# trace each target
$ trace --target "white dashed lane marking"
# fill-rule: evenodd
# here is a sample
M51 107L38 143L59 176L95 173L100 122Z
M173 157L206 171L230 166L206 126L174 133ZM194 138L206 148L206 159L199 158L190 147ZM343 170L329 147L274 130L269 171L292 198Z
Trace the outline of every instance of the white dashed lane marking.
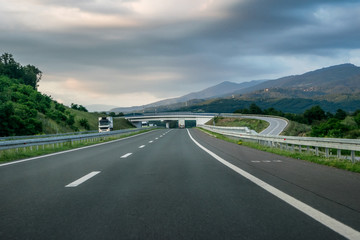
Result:
M131 154L132 156L132 153L128 153L124 155L119 158L126 158L130 156Z
M260 161L258 160L254 160L250 162L257 163L279 163L283 161L279 160L264 160Z
M86 175L71 183L65 186L66 187L76 187L81 184L98 174L101 172L99 171L94 171Z

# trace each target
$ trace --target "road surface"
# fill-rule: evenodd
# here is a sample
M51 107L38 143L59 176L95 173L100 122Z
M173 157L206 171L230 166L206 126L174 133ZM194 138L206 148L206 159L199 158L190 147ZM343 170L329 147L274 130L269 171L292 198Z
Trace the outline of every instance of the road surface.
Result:
M263 152L219 140L195 129L178 129L174 130L159 130L113 142L11 164L0 165L0 239L183 239L359 239L360 221L360 175L344 171Z

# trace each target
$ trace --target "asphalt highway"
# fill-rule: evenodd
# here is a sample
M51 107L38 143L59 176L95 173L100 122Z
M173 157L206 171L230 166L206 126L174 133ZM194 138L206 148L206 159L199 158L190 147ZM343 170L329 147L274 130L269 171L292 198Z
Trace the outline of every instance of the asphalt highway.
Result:
M14 163L0 165L0 239L196 239L360 239L360 175L328 167L263 152L219 140L196 129L182 129L168 130L164 129L104 144Z

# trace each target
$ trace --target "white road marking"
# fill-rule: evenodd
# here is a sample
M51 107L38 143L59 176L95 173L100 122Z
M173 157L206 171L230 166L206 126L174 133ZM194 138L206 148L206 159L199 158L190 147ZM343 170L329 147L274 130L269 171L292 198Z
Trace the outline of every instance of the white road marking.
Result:
M146 134L151 133L149 132L151 131L147 132L131 136L120 139L115 140L107 142L101 143L83 147L73 149L59 152L48 154L31 158L20 160L2 164L0 164L0 167L2 167L15 164L31 161L39 159L53 156L71 152L77 151L89 148L91 148L107 144L110 144L115 142L127 140L127 139L137 137Z
M145 146L146 145L143 145L139 146L139 148L144 148Z
M158 140L160 138L155 138L155 140Z
M153 143L153 141L149 141L149 143Z
M325 214L298 200L274 187L254 176L234 165L228 162L214 153L204 147L195 140L191 135L188 129L187 129L189 136L194 143L200 148L206 152L218 161L231 169L254 183L265 190L302 212L322 224L336 232L341 235L351 240L360 240L360 232Z
M131 154L132 156L132 153L128 153L124 155L119 158L126 158L130 156Z
M272 163L270 162L279 163L283 161L279 160L263 160L261 161L257 160L253 160L250 162L257 163Z
M101 172L99 171L94 171L90 173L71 183L65 186L66 187L76 187L86 181L98 174Z

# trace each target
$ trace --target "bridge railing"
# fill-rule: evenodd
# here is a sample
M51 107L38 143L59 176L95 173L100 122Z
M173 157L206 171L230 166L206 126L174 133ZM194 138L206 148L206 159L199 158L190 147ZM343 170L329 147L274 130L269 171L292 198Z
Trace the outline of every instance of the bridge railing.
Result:
M208 130L228 136L233 137L247 141L252 141L264 145L271 147L276 147L281 149L294 151L305 152L314 152L318 157L322 152L327 158L331 156L331 149L336 149L336 158L341 158L345 157L341 155L341 150L345 150L350 151L350 157L353 162L357 161L357 158L355 156L355 152L360 152L360 140L356 139L323 138L305 137L283 136L276 136L256 134L251 134L244 132L235 131L230 129L224 129L224 127L220 127L207 125L201 125L200 127Z

